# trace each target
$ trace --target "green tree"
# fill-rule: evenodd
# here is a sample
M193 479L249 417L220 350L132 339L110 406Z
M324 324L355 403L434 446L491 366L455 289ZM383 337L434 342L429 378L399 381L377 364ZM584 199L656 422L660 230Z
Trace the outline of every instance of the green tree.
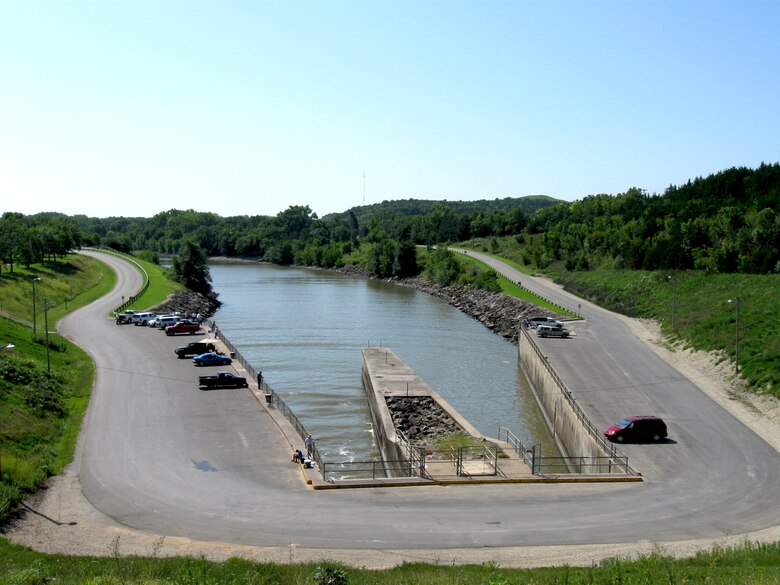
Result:
M207 296L212 296L211 279L206 256L200 247L194 242L190 240L185 240L181 246L178 254L173 257L173 269L175 279L189 289Z

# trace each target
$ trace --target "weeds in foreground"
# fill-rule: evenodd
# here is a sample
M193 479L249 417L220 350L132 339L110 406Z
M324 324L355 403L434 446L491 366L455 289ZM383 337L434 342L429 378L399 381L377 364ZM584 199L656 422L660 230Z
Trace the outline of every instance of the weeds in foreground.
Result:
M637 558L613 557L587 567L566 566L532 569L502 568L496 561L473 565L442 564L406 563L387 570L373 570L351 567L327 560L316 563L278 564L261 563L235 558L220 562L209 561L202 557L162 557L164 539L160 538L152 546L152 556L138 557L122 555L120 538L113 538L106 557L71 557L38 553L0 538L0 583L29 584L47 583L156 584L170 583L214 584L355 585L394 585L400 583L411 585L512 585L519 584L550 585L587 584L624 585L731 584L758 585L780 583L780 543L763 544L746 541L734 547L720 545L687 559L675 559L658 546L651 554Z

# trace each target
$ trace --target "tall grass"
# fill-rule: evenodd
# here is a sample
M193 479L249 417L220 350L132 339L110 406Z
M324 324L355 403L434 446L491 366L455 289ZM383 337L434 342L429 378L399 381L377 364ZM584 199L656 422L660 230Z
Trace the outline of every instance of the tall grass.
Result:
M761 544L746 542L736 547L717 547L687 559L676 559L660 551L634 559L615 557L587 567L564 566L534 569L511 569L492 562L474 565L405 563L388 570L374 570L352 567L324 560L317 563L269 564L234 558L221 562L211 562L203 558L181 557L159 558L166 551L163 539L153 544L145 557L123 556L121 542L117 537L107 549L105 557L71 557L38 553L28 548L11 544L0 538L0 581L17 583L124 583L273 584L295 585L302 584L397 585L483 584L488 585L530 584L542 585L581 584L630 585L704 583L715 585L737 584L754 585L780 583L780 547L776 544Z

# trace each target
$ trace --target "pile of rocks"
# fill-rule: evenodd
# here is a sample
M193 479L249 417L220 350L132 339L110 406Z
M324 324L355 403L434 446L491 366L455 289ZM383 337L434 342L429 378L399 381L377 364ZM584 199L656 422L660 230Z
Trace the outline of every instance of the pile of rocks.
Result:
M433 447L437 438L457 433L467 434L459 424L429 396L387 396L386 402L396 429L402 432L414 447Z
M150 310L159 313L170 313L179 312L185 315L200 314L204 319L214 314L221 304L219 300L215 297L208 297L188 289L184 289L171 295L163 302L151 308Z
M540 308L534 304L505 294L471 289L460 285L442 286L419 276L418 277L401 279L395 278L385 279L389 282L412 288L441 298L470 316L478 320L484 325L496 333L517 344L519 329L524 320L536 315L556 317L554 313ZM337 271L358 278L376 278L361 267L352 265L339 268Z

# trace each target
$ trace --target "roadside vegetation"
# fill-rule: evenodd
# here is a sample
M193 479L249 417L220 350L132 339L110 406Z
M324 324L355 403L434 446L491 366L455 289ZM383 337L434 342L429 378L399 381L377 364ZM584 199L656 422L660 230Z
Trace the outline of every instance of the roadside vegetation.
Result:
M85 255L67 254L43 262L16 266L0 273L0 352L0 486L0 523L6 519L10 509L25 495L36 491L48 476L59 474L72 459L82 419L88 405L94 378L94 363L84 351L55 332L57 321L65 315L105 295L115 285L116 275L107 265ZM144 308L162 300L183 286L168 279L164 270L151 261L136 259L150 273L150 285L144 296L138 300L139 307ZM35 315L33 319L33 285L35 289ZM48 352L45 332L48 321ZM33 336L33 322L37 333Z
M491 562L475 565L453 565L448 558L437 564L407 563L385 571L356 568L331 562L278 564L262 563L236 558L221 562L212 562L202 558L182 557L160 558L165 546L164 540L158 541L144 558L123 556L119 539L115 539L105 557L77 557L38 553L28 548L11 544L0 537L0 581L19 584L58 583L144 584L159 583L329 585L397 584L418 585L462 584L475 585L548 584L585 583L597 585L662 585L691 583L761 585L780 582L780 545L747 543L734 547L718 547L687 559L676 559L661 551L635 559L611 558L589 567L560 567L529 569L510 569ZM294 548L289 553L294 560Z
M111 289L115 282L115 274L103 264L85 256L71 254L49 262L16 268L13 272L7 271L0 275L0 295L3 315L0 319L0 356L0 503L0 521L4 520L11 507L25 494L35 491L48 476L59 473L72 459L81 420L88 404L94 376L94 364L85 352L54 332L57 320L67 313L91 302ZM40 278L35 283L36 311L33 319L32 278ZM45 328L46 320L49 329L47 350ZM37 335L33 336L32 321L35 321ZM44 301L52 303L46 312Z
M274 217L262 216L223 218L211 213L171 210L149 218L91 218L48 213L29 216L8 212L0 216L0 347L11 342L13 351L0 350L0 520L6 519L11 506L69 463L94 379L94 365L84 352L52 332L46 347L44 319L51 333L60 317L106 293L114 285L114 274L102 263L66 252L81 245L105 246L123 254L135 250L135 259L149 274L149 286L127 309L142 309L159 303L184 286L211 292L206 256L248 257L275 263L334 268L355 264L378 278L424 277L438 283L506 293L560 311L475 260L446 249L451 244L503 258L525 273L547 275L582 297L629 316L657 319L671 344L716 352L733 363L754 391L780 395L780 164L762 165L757 169L734 168L652 195L635 188L618 195L596 195L571 203L540 197L474 202L391 201L352 209L320 219L308 206L293 206ZM613 558L588 568L563 567L528 571L502 569L493 563L464 567L410 564L386 571L371 571L327 563L272 565L233 559L220 564L192 558L158 558L162 541L144 558L124 557L118 539L105 559L44 555L0 540L0 581L19 583L146 583L150 582L247 583L521 583L780 583L780 544L719 548L679 561L660 552L634 561ZM172 271L159 267L160 254L178 254ZM36 321L37 337L32 334L31 321ZM33 318L33 290L37 309Z
M656 320L671 343L683 348L720 352L722 359L736 362L737 340L737 298L739 298L739 373L756 393L768 393L780 399L780 274L709 273L699 270L674 271L670 270L652 271L617 269L609 265L594 267L587 271L570 271L559 261L540 269L525 263L526 247L512 237L477 239L463 243L464 247L505 259L521 271L546 275L562 285L569 291L606 308L629 316Z

